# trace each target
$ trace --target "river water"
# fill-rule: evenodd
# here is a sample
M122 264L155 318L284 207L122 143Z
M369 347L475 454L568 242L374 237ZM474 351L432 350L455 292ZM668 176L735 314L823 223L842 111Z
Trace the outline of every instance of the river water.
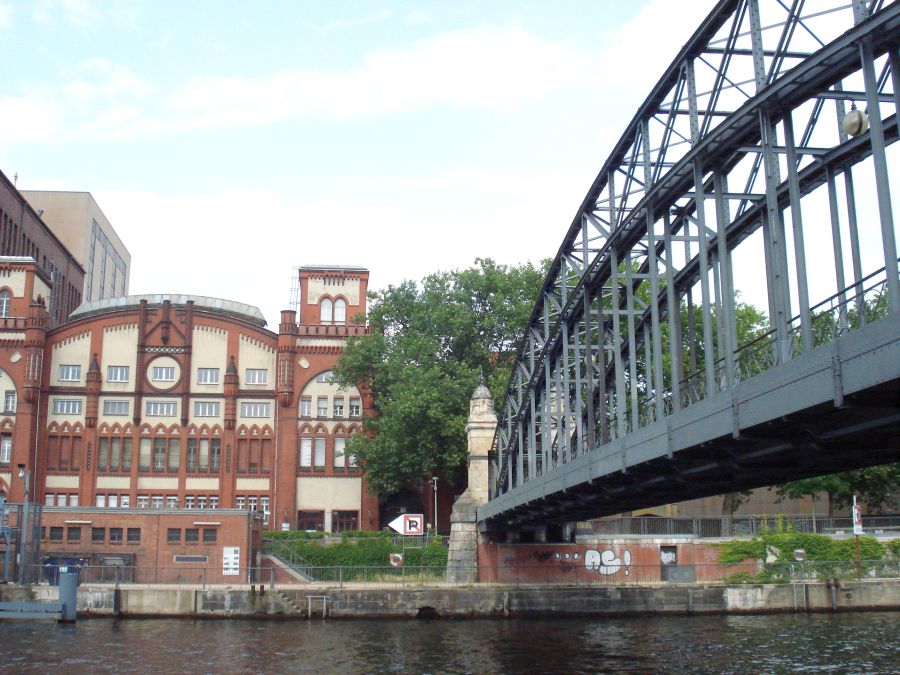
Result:
M299 621L151 619L81 619L74 625L37 622L0 623L0 673L98 672L171 673L597 673L609 672L735 673L900 673L900 612L838 614L731 616L661 616L625 618L466 620L357 620Z

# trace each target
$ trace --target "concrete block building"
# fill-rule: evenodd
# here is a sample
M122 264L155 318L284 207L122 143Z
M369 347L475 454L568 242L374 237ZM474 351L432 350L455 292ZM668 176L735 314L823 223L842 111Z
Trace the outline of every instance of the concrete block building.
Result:
M131 255L90 192L22 190L21 194L84 269L83 301L91 301L128 295Z

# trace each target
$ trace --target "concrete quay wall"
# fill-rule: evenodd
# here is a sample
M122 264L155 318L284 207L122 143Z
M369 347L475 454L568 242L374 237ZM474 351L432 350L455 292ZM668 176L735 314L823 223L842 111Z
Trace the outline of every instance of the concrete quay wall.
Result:
M330 618L423 617L461 618L466 617L629 615L638 614L747 613L900 609L900 579L841 582L835 587L825 583L770 585L672 584L631 586L536 586L477 585L462 587L401 587L386 589L316 588L277 590L174 588L78 588L78 610L80 615L138 617L161 616L193 617L306 618L310 607L314 617L321 616L324 603ZM56 601L56 587L32 587L32 600ZM0 589L0 600L7 599L12 589Z

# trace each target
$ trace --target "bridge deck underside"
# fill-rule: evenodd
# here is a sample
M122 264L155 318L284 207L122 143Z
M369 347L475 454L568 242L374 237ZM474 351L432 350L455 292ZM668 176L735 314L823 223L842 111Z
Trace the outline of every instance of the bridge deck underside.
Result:
M900 316L894 315L740 385L732 392L716 396L582 456L494 500L478 510L482 530L538 527L605 516L640 508L781 483L806 477L900 460ZM672 446L673 438L680 439L680 446Z

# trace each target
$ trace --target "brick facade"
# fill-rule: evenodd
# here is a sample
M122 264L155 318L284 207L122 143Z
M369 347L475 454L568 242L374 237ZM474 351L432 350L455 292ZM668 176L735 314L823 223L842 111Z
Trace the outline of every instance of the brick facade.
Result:
M361 471L345 448L350 437L361 430L362 417L372 406L367 394L357 389L339 390L328 375L349 336L365 334L365 324L353 322L364 315L368 271L339 269L333 280L329 268L305 268L299 312L283 311L277 334L267 329L257 308L216 299L190 296L134 296L83 303L63 325L52 328L45 308L32 289L47 277L35 263L0 257L0 272L21 276L11 303L25 317L0 329L0 394L10 391L11 407L0 418L0 432L6 436L8 452L0 466L0 489L12 503L22 501L25 486L14 468L22 463L35 477L31 498L51 507L142 510L195 509L235 509L259 511L269 529L371 530L379 527L378 498L367 490Z

